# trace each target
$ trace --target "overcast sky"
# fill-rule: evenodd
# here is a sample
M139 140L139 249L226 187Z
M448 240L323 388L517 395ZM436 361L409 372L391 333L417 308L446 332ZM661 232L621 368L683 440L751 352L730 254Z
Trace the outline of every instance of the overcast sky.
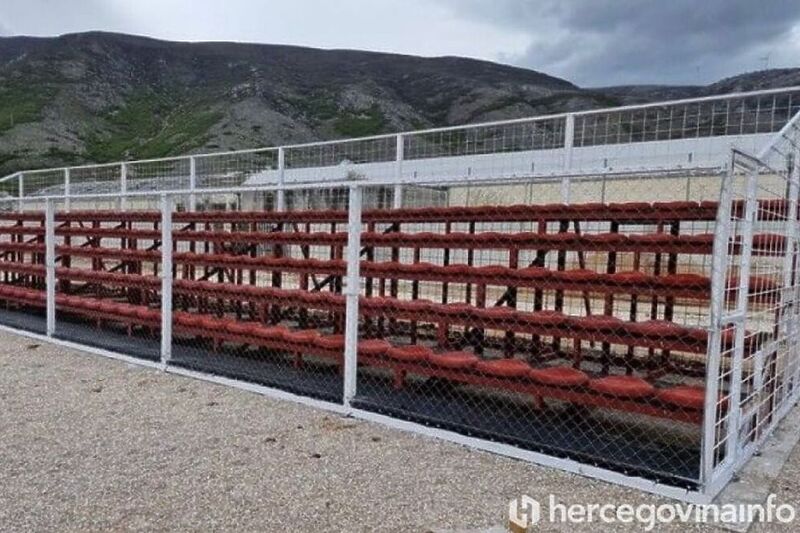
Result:
M222 40L303 45L326 48L352 48L432 56L458 55L504 62L553 74L585 86L649 83L695 84L711 82L728 75L770 67L800 66L800 0L6 0L0 0L0 34L43 36L90 30L118 31L175 40Z

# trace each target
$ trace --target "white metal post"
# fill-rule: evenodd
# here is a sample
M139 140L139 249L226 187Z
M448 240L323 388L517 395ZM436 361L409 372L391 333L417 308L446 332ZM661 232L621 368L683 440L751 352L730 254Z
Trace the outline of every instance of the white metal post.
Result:
M757 189L758 175L758 167L753 162L754 168L748 171L745 204L745 211L741 233L742 249L740 254L739 281L735 319L730 322L735 325L735 341L733 355L733 368L731 376L730 397L726 457L736 462L739 443L739 428L741 416L741 403L740 398L745 350L746 334L746 322L748 305L754 225L758 209ZM763 353L759 350L755 356L754 372L758 372L758 368L763 366Z
M20 212L24 211L24 173L20 172L18 178L18 192L19 202L18 209Z
M395 184L393 198L393 209L401 209L403 205L403 187L402 183L403 179L403 166L405 146L405 137L401 134L396 137L396 151L395 174L396 183Z
M127 190L127 185L128 165L122 162L120 172L120 192L121 192L119 205L121 210L125 210L127 206L127 200L126 196Z
M172 305L173 263L172 213L172 198L166 194L161 196L161 299L161 363L167 364L171 358L172 336Z
M357 384L357 360L359 315L360 277L361 223L362 201L362 189L358 186L351 186L349 193L348 239L347 250L347 276L344 290L346 297L345 346L344 361L344 404L349 407L352 400L355 396Z
M792 167L789 172L788 203L789 207L787 217L786 247L784 259L784 273L783 287L781 295L781 313L782 317L781 330L792 348L787 356L786 365L791 372L791 377L784 378L789 381L783 385L787 388L791 385L796 391L800 376L800 356L797 352L798 332L800 325L797 320L799 308L795 289L797 284L795 271L798 251L797 247L798 231L798 214L797 209L800 196L800 147L793 153Z
M564 160L563 167L565 174L561 181L561 198L563 204L570 204L570 199L571 179L569 175L573 165L574 134L575 130L575 115L570 113L566 115L565 119L564 140Z
M71 172L69 168L64 168L64 208L66 212L70 212L70 202L71 204L70 194L71 184L70 186L71 178Z
M190 156L189 192L190 190L189 199L189 203L188 210L191 212L195 212L197 203L196 192L197 184L196 177L197 179L196 170L196 159L194 156Z
M701 448L701 476L704 488L708 488L714 475L717 419L717 409L719 398L719 381L721 365L722 319L725 311L726 281L729 253L728 244L730 239L732 190L734 176L733 165L722 179L722 187L715 228L715 234L712 259L710 320L706 369L706 390L704 408L703 430Z
M51 336L55 335L56 315L55 295L56 291L55 264L55 206L53 198L46 201L45 218L45 259L46 281L46 332L47 336Z
M285 184L285 149L281 146L278 150L278 186L276 202L276 211L286 211L285 190L284 188Z

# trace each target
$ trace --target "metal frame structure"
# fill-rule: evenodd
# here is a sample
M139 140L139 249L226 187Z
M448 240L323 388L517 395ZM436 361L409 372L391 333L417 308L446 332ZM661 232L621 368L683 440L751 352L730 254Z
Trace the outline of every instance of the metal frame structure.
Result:
M45 338L83 349L83 345L58 339L57 215L96 201L135 211L137 204L159 201L159 361L155 363L117 355L111 351L88 347L88 351L301 403L671 497L703 503L713 498L763 443L800 397L800 282L795 272L800 252L797 204L800 180L800 87L658 103L356 139L214 154L22 172L1 179L0 188L7 193L0 203L7 214L44 210ZM467 188L554 185L561 204L578 203L581 184L602 182L602 200L606 200L606 181L681 178L707 180L718 201L710 268L711 298L705 328L708 332L699 470L696 487L688 489L661 481L393 417L359 406L360 310L364 290L361 262L367 192L390 190L392 209L404 208L415 188ZM289 211L293 194L303 191L337 191L347 199L346 271L341 292L345 300L342 398L337 403L173 364L176 249L174 213L203 211L202 202L211 198L271 197L273 211ZM754 304L752 273L766 270L783 284L762 300L775 303L764 312ZM776 331L770 342L753 351L752 329L759 325ZM756 243L757 230L770 230L774 241ZM767 246L770 254L759 254L759 247Z

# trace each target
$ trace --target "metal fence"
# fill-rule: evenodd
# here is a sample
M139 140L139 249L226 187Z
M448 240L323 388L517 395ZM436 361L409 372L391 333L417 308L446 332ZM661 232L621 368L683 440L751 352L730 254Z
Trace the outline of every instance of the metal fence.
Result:
M354 139L242 151L21 172L0 179L0 191L5 199L27 199L47 197L79 198L105 196L124 199L129 194L188 193L181 201L190 210L196 194L212 191L322 182L348 182L432 184L457 180L473 181L555 179L567 182L573 177L633 173L718 171L726 161L721 155L732 146L754 154L800 110L800 87L785 88L572 113Z
M165 368L227 378L323 401L346 412L681 498L702 501L716 494L763 442L798 398L798 204L799 178L798 115L790 97L781 92L613 111L643 123L626 143L669 142L723 135L774 133L756 157L729 148L717 153L714 166L640 173L571 175L566 183L559 177L501 175L491 178L444 174L411 183L406 173L411 162L449 156L459 158L518 151L520 139L534 140L534 151L563 150L564 134L588 148L613 144L621 135L601 113L476 127L472 136L446 130L368 140L76 169L28 174L18 184L23 194L5 198L0 227L0 321L10 326L162 364ZM310 182L271 181L270 172L335 168L344 157L347 175ZM365 164L389 163L390 174L357 176ZM709 118L695 108L711 102ZM489 141L497 130L506 145Z

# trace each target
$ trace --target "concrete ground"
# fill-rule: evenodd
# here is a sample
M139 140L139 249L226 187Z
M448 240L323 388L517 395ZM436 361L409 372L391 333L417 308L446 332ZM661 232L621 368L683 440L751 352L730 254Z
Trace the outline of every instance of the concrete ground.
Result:
M0 530L5 531L209 531L503 531L508 502L524 493L545 501L550 493L563 503L667 503L663 499L616 486L418 436L225 387L134 366L0 332ZM780 502L800 506L800 449L795 451L772 488ZM642 531L642 525L600 526L596 524L544 525L541 531ZM710 525L656 527L657 531L717 531ZM792 531L798 526L754 526L756 531Z

